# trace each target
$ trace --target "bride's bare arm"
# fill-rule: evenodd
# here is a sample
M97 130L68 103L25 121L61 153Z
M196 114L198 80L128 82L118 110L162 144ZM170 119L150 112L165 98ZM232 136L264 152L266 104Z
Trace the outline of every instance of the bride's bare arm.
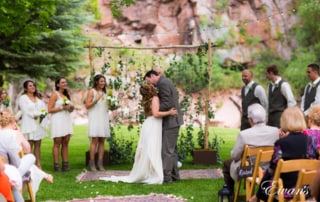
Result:
M172 108L168 111L163 111L165 112L159 111L160 105L160 101L158 96L154 96L152 100L152 113L154 117L160 118L166 116L172 115L176 115L178 113L176 109Z

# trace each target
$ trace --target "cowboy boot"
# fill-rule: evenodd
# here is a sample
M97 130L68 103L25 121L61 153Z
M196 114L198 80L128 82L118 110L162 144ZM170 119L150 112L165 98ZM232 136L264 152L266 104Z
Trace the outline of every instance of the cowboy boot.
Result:
M97 171L94 160L89 160L89 167L91 171Z
M61 172L60 166L59 163L54 163L54 171L57 172Z
M69 165L68 162L62 162L62 170L63 172L67 172L70 171Z
M99 170L101 171L105 171L103 164L103 159L98 159L98 161L97 165Z

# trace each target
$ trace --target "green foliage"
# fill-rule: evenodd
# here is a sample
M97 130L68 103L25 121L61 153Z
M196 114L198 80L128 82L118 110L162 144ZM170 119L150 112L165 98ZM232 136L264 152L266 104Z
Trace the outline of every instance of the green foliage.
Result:
M299 0L297 9L300 22L297 26L297 35L296 35L302 45L307 46L312 46L319 43L320 41L320 27L318 23L314 23L317 22L320 18L320 1L318 0Z
M81 26L91 20L90 16L84 9L87 1L81 0L75 0L69 1L65 0L49 1L27 0L20 0L18 1L1 1L0 6L0 18L5 20L0 20L0 70L8 75L8 79L12 74L23 74L35 78L46 77L53 78L59 75L67 76L75 69L83 65L81 54L86 49L78 48L84 46L86 39L81 31Z
M207 64L202 57L198 57L197 55L187 53L187 54L183 55L180 61L176 60L176 57L173 59L165 73L170 79L175 81L175 84L182 88L186 93L196 92L201 90L207 85L208 81Z
M216 2L215 7L217 9L228 8L228 0L220 0Z
M99 9L99 5L98 2L100 1L96 0L89 0L87 7L87 11L94 14L95 18L95 19L99 19L103 16L102 15Z
M115 132L114 130L114 126L111 126L110 129L110 138L107 138L107 140L109 144L110 162L113 164L119 164L123 163L132 162L133 158L133 153L132 155L133 149L133 141L132 139L116 138Z
M186 126L186 130L181 132L180 132L177 144L178 150L178 157L179 161L183 163L187 157L192 155L192 152L194 148L193 134L194 128L192 124L187 124Z
M222 162L220 152L220 151L222 148L222 146L221 145L225 143L225 142L221 136L218 136L213 130L213 136L211 140L209 140L209 149L215 149L217 152L217 161L220 165ZM200 147L200 148L204 148L204 137L205 133L203 129L204 128L200 128L200 129L197 134L197 142ZM210 135L209 136L210 138Z
M112 15L116 18L120 18L122 14L122 9L125 5L125 7L129 7L131 5L135 5L135 0L111 0L109 4L109 5L111 9Z

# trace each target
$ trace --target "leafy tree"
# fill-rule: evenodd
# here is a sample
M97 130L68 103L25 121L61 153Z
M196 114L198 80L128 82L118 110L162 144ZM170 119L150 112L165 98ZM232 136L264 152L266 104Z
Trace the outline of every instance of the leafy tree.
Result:
M15 1L5 0L0 3L0 39L0 71L5 73L8 77L19 74L26 75L37 78L42 77L55 77L59 75L67 76L71 72L78 67L82 65L82 61L81 55L85 49L81 48L87 40L81 30L82 25L89 22L91 18L88 12L84 9L87 2L84 0L17 0Z
M135 0L111 0L109 4L109 5L111 9L112 15L117 18L121 17L122 13L122 9L124 6L129 7L131 5L135 5Z
M304 47L308 47L310 51L315 51L316 55L320 55L320 26L317 22L320 18L320 1L318 0L299 0L297 10L298 10L299 22L296 26L296 36L300 44ZM319 61L319 58L316 59Z

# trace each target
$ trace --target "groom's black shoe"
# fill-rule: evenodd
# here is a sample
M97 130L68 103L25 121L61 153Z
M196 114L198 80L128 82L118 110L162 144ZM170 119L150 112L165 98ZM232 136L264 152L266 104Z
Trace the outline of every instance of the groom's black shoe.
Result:
M168 184L174 182L171 180L167 180L163 181L163 184Z

